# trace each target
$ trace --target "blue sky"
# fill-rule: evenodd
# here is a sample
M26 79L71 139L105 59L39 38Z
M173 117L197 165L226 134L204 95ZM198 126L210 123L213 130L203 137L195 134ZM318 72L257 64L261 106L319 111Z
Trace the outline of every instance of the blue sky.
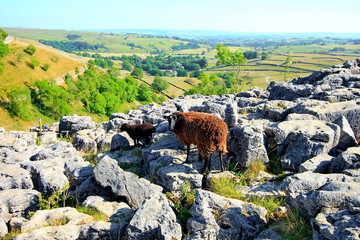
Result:
M250 32L360 32L359 20L360 6L360 0L296 0L225 0L219 1L205 0L81 0L1 0L0 27L14 27L60 29L74 30L79 29L184 29L211 30L218 30Z

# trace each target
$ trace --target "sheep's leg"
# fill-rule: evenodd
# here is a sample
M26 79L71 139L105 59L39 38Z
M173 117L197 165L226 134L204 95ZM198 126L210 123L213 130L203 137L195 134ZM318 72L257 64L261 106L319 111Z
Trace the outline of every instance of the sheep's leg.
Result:
M222 155L219 151L220 166L221 173L222 172L224 171L223 162Z
M204 161L204 165L202 171L202 173L207 172L211 171L210 170L211 156L210 154L210 157L206 157ZM199 157L201 157L200 154ZM201 159L202 161L202 158Z
M190 145L187 145L187 154L186 158L185 163L189 163L189 159L190 149Z

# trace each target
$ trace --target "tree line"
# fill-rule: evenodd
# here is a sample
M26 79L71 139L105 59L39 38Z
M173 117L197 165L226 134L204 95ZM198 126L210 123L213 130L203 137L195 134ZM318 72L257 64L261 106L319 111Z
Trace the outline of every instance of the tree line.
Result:
M100 48L107 48L103 45L105 44L91 44L86 42L80 41L68 42L70 41L64 41L46 40L40 39L39 42L49 46L51 46L57 49L67 52L81 51L92 50L94 51L99 49Z

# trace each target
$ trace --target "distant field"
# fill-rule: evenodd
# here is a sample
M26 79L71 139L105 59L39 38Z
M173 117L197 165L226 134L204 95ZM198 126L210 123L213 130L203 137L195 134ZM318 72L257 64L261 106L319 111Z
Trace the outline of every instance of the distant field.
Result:
M12 28L2 28L9 34L19 38L30 39L38 41L39 39L50 40L65 41L67 40L66 36L70 34L76 34L82 36L74 41L84 41L93 44L104 44L107 49L100 49L99 52L114 53L125 53L136 54L149 53L156 50L162 51L171 51L171 46L178 45L183 41L176 40L169 38L160 38L156 37L150 38L145 38L136 34L115 34L78 31L52 30L34 29Z

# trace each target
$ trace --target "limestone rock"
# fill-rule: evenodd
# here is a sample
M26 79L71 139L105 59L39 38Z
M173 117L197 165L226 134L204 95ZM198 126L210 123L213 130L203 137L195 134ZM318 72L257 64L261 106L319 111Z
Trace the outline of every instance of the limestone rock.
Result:
M338 125L339 125L340 129L341 129L339 143L336 147L342 150L345 150L350 147L352 147L356 145L356 139L353 131L350 126L349 122L347 120L344 116L342 116L333 122Z
M8 228L4 220L0 217L0 238L3 238L7 233L8 235Z
M90 222L94 220L91 216L78 212L75 208L66 207L62 208L58 208L49 210L40 210L35 213L30 219L27 223L21 226L21 232L27 232L47 226L51 225L59 221L64 222L70 225L77 225L84 224Z
M186 180L191 184L192 188L201 188L202 184L203 175L189 166L181 164L173 164L168 166L163 167L156 171L155 179L156 183L162 186L165 190L170 191L179 191Z
M0 163L0 190L11 189L19 188L20 189L32 189L33 187L33 183L30 176L29 172L20 167L18 164L8 164Z
M126 230L126 239L165 239L163 240L182 239L182 233L180 224L179 224L175 214L169 205L168 201L164 195L160 194L161 195L156 195L146 200L140 208L136 212L134 216L130 222Z
M35 190L25 189L11 189L5 190L0 191L0 208L3 218L7 223L11 218L16 217L25 217L30 211L34 211L38 209L39 197L39 192Z
M187 239L243 239L241 240L255 238L266 224L265 216L267 211L263 208L250 203L243 202L239 200L223 197L211 192L199 189L198 189L195 196L196 200L190 210L192 217L188 220L187 225L189 236Z
M111 221L122 222L128 219L131 219L134 214L134 212L126 203L122 202L109 201L107 198L99 196L90 196L81 204L84 206L89 208L93 208L102 213L106 215Z
M325 209L315 217L313 224L316 232L316 236L320 239L336 240L337 239L358 239L360 235L360 211L359 207L355 207L348 209L344 210L332 209Z
M76 115L67 116L63 116L60 120L59 128L59 132L67 132L71 135L76 133L78 131L86 129L93 129L97 126L96 125L91 119L91 117L87 116L79 116L75 114Z
M340 173L348 169L359 169L360 167L360 148L358 145L357 147L353 147L349 148L345 151L332 160L329 167L329 172L334 173Z
M125 132L126 133L121 133L113 135L111 142L110 151L119 150L119 149L124 147L128 147L134 144L133 140L129 137L127 133Z
M273 135L275 135L275 139L277 143L277 149L278 153L281 157L281 162L284 169L298 171L301 163L322 153L327 153L338 144L340 135L340 129L338 125L316 120L296 120L292 121L284 121L273 125L267 129Z
M322 153L300 164L299 168L299 172L303 172L310 171L321 173L326 173L328 172L328 168L330 165L333 158L333 157L329 155L326 153Z
M135 210L142 206L143 201L150 197L155 196L161 194L162 188L154 184L151 184L148 180L141 178L134 174L129 172L125 171L119 167L117 161L108 157L104 157L94 169L94 173L96 181L103 187L110 187L113 193L118 196L124 197L131 208Z
M266 144L266 137L261 126L244 126L236 125L230 132L229 149L235 156L237 161L242 167L246 167L250 166L252 162L259 161L266 163L269 161L265 144Z

